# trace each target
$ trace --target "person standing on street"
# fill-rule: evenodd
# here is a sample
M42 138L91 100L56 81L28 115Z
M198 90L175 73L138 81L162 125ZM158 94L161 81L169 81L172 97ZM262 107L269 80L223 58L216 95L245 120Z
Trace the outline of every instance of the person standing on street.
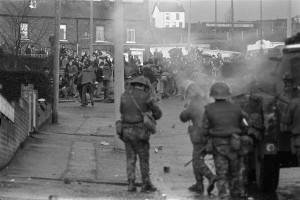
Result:
M222 199L240 199L241 195L240 180L240 161L239 157L240 145L240 136L243 126L243 113L240 107L228 101L228 99L231 95L230 89L228 85L222 82L218 82L213 84L210 91L210 96L214 98L216 101L205 106L205 111L203 117L203 125L204 133L210 137L216 171L218 178L217 186L219 191L219 197ZM229 185L230 194L228 192L227 186Z
M120 134L120 138L124 141L126 153L127 163L128 191L132 192L136 192L135 179L135 172L137 156L139 157L140 166L142 181L142 187L141 192L153 192L157 190L153 185L150 179L149 158L149 153L150 145L149 143L151 132L150 130L146 128L143 115L147 112L150 112L155 120L161 119L162 113L159 107L152 98L150 88L150 81L143 76L138 76L130 82L130 87L121 95L120 109L122 126L122 130Z
M105 63L103 67L103 80L104 94L104 98L106 101L109 97L109 92L110 82L112 74L112 69L110 65L105 60Z
M197 192L201 194L204 192L203 180L203 176L209 180L209 185L207 189L208 195L213 190L214 184L217 180L215 175L211 171L205 163L204 158L206 154L205 148L207 141L206 137L201 131L201 126L203 111L204 99L200 93L200 89L193 85L191 93L191 97L190 102L186 109L182 111L179 117L182 122L192 121L193 125L188 126L188 133L189 131L191 141L193 145L193 153L192 160L194 175L197 182L189 188L190 191Z
M87 92L89 93L90 99L92 106L94 105L93 94L93 85L96 79L96 76L91 62L87 60L85 68L82 72L81 75L82 94L82 106L84 106L88 105L88 102L86 96Z

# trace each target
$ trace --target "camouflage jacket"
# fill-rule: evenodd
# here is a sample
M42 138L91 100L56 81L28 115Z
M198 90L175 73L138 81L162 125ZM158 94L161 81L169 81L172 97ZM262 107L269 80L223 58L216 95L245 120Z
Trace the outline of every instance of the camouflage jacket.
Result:
M230 140L230 136L233 134L241 134L241 130L243 125L243 116L242 109L237 105L231 103L227 101L216 101L216 102L209 104L205 107L205 111L203 117L202 123L202 127L204 131L204 133L212 137L214 145L229 144Z
M155 102L153 98L151 98L151 93L149 92L145 92L145 91L133 88L130 88L123 93L121 97L120 107L121 119L123 123L134 124L138 123L143 122L143 116L142 114L134 103L132 99L132 97L133 97L139 106L143 113L144 112L151 112L155 120L157 120L161 118L162 114L162 112L158 105Z

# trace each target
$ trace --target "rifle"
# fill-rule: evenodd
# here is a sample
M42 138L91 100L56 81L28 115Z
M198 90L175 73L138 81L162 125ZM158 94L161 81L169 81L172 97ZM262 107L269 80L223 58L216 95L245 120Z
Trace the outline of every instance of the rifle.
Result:
M192 158L191 160L185 163L184 166L185 167L187 167L193 160ZM206 145L204 145L200 150L200 152L202 152L206 149Z

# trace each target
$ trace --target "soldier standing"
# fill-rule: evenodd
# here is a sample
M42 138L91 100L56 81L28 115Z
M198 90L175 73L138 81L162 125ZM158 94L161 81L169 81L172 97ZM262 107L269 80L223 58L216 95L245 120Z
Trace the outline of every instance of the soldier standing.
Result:
M230 89L226 83L218 82L213 84L210 91L210 96L214 98L216 101L205 106L205 110L203 118L203 125L204 133L208 135L211 139L211 144L215 163L216 173L218 177L217 185L219 192L220 199L239 199L241 195L240 180L240 161L239 157L240 143L239 136L241 133L243 117L242 111L240 107L228 101L231 94ZM230 194L228 193L227 186L229 185Z
M154 119L157 120L161 118L162 114L161 110L151 97L150 87L150 81L143 76L138 76L130 82L131 86L122 94L121 98L120 109L122 125L122 129L121 133L120 138L124 141L125 145L127 161L127 174L129 186L127 190L132 192L136 191L135 180L135 168L137 156L139 157L141 174L142 180L142 187L141 192L151 192L156 191L156 189L151 182L149 172L149 150L150 146L149 141L151 133L145 126L143 119L143 113L147 112L151 112Z
M190 102L186 109L180 113L180 120L183 122L192 121L193 125L189 126L188 129L190 136L191 141L193 145L193 154L192 158L193 170L196 181L196 183L188 188L191 191L197 192L202 194L204 189L203 184L203 175L209 180L209 185L207 190L208 194L213 190L214 184L217 180L215 175L211 171L205 163L204 158L206 154L205 147L207 142L206 138L201 131L201 125L203 110L202 108L204 104L203 99L197 88L193 87L193 90L191 96Z
M292 142L292 148L294 152L297 156L298 166L300 166L300 97L299 92L300 94L299 88L297 92L298 93L296 97L291 100L288 106L287 122L289 129L290 132L291 130L292 136L291 140Z

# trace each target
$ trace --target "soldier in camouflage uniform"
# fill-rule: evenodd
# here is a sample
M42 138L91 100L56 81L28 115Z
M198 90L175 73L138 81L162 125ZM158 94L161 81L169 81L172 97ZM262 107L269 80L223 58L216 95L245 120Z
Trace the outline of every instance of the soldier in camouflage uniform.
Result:
M217 82L211 87L210 96L214 98L216 101L205 106L205 110L203 118L203 128L205 132L211 139L213 153L216 171L218 178L217 186L219 191L219 195L221 199L239 199L241 194L240 181L240 161L239 157L240 143L239 136L241 133L243 116L241 108L237 105L231 103L227 100L231 95L229 87L225 83ZM228 193L227 186L229 185L230 194Z
M194 175L197 182L188 189L195 192L202 193L204 189L203 184L203 176L205 176L209 181L208 194L212 191L214 187L214 183L216 182L216 177L210 170L206 164L205 165L204 159L206 152L204 148L207 141L206 137L202 134L201 130L201 125L203 110L202 108L204 104L203 98L199 92L198 88L194 88L191 95L192 95L189 104L185 110L181 112L179 117L182 122L192 121L193 125L189 127L188 133L189 131L191 141L193 145L193 155L192 160Z
M292 134L292 140L291 138L292 144L292 148L294 152L297 156L298 166L300 166L300 101L299 90L298 92L298 96L292 99L288 106L287 121L288 128L289 130Z
M149 150L150 146L149 141L151 133L145 127L143 121L143 116L141 112L151 112L155 120L161 118L162 114L161 110L151 97L150 86L150 81L143 76L139 76L131 81L131 87L122 94L121 98L120 109L122 125L122 133L121 138L124 142L126 151L127 162L128 190L132 192L136 191L135 180L135 171L137 156L139 157L141 174L142 180L142 187L141 192L151 192L156 191L156 188L152 185L149 174ZM137 107L136 102L140 108Z

